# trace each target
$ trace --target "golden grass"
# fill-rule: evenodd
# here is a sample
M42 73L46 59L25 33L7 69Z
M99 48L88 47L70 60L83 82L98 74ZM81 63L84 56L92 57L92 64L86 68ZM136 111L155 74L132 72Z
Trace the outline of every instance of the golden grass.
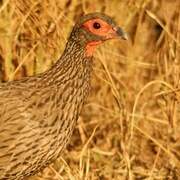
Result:
M120 26L122 26L128 31L131 40L127 42L123 41L114 41L108 42L99 49L96 53L93 81L92 82L92 92L79 120L70 144L62 156L53 164L37 176L29 179L64 180L102 180L145 179L149 180L170 179L175 180L180 178L180 89L180 4L179 0L166 1L164 0L126 0L122 1L116 0L109 1L105 0L95 0L91 1L85 0L42 0L12 0L1 0L0 5L0 79L4 81L21 78L23 76L32 75L44 71L54 63L62 52L66 42L67 37L76 19L84 13L99 11L104 12L114 17Z

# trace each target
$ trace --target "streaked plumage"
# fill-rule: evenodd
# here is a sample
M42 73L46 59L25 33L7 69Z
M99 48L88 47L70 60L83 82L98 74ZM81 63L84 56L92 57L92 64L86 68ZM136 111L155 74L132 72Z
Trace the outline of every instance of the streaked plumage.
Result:
M38 172L58 157L69 141L84 102L85 101L90 90L90 80L92 69L92 56L87 56L86 51L86 45L92 40L104 41L106 36L97 36L83 28L82 25L90 19L99 18L107 22L110 26L115 27L115 23L106 15L98 13L83 16L75 26L70 36L63 54L59 60L52 66L52 68L43 73L36 76L28 77L24 78L21 80L5 83L0 85L0 179L5 180L5 179L16 180L24 179L24 177L32 175Z

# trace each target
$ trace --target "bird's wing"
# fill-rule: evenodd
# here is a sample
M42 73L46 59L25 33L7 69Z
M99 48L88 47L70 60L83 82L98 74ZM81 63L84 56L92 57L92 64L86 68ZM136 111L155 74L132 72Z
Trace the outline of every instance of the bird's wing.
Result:
M17 87L13 88L8 86L4 87L0 87L0 180L2 176L9 173L13 174L20 173L26 169L26 173L27 172L33 171L31 163L33 164L33 168L37 169L40 168L36 162L40 161L43 164L44 156L51 157L53 154L54 149L47 152L48 147L53 143L55 143L51 140L56 138L57 134L60 139L62 135L57 132L51 133L53 129L47 125L47 127L41 126L41 123L46 122L46 115L50 109L42 107L48 104L48 107L53 106L51 99L47 99L46 95L47 89L45 89L43 94L41 90L41 97L38 93L38 89L35 89L34 93L27 88ZM52 118L57 118L55 113L51 113ZM52 89L50 89L48 93L52 93Z
M1 176L5 171L8 171L10 161L13 155L13 154L16 150L16 143L20 133L27 125L28 121L24 121L24 118L25 114L23 114L24 104L23 99L20 94L20 91L16 91L12 89L10 90L6 87L0 87L0 172Z
M27 88L18 87L18 88L10 86L0 86L0 180L6 174L10 174L12 171L12 174L20 173L24 170L18 168L22 167L27 169L32 161L31 154L27 152L33 148L33 143L37 141L40 136L39 128L39 121L33 120L33 114L31 113L32 109L31 104L33 104L37 95L32 95L28 93L29 89ZM33 99L30 101L29 101L31 97ZM29 96L25 96L26 93ZM36 149L34 146L34 151ZM20 167L19 165L23 163Z

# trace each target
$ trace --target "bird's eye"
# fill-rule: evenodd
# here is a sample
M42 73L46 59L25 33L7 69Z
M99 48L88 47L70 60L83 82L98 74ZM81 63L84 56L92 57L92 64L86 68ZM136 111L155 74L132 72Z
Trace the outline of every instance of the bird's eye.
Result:
M100 23L96 22L94 22L93 27L96 29L102 28L101 27Z

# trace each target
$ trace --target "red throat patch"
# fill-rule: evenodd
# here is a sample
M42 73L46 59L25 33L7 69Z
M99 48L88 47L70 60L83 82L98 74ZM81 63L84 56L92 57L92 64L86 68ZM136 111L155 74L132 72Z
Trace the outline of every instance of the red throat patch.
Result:
M86 46L86 56L88 57L92 56L94 51L97 46L98 45L102 43L102 41L93 41L89 42Z

